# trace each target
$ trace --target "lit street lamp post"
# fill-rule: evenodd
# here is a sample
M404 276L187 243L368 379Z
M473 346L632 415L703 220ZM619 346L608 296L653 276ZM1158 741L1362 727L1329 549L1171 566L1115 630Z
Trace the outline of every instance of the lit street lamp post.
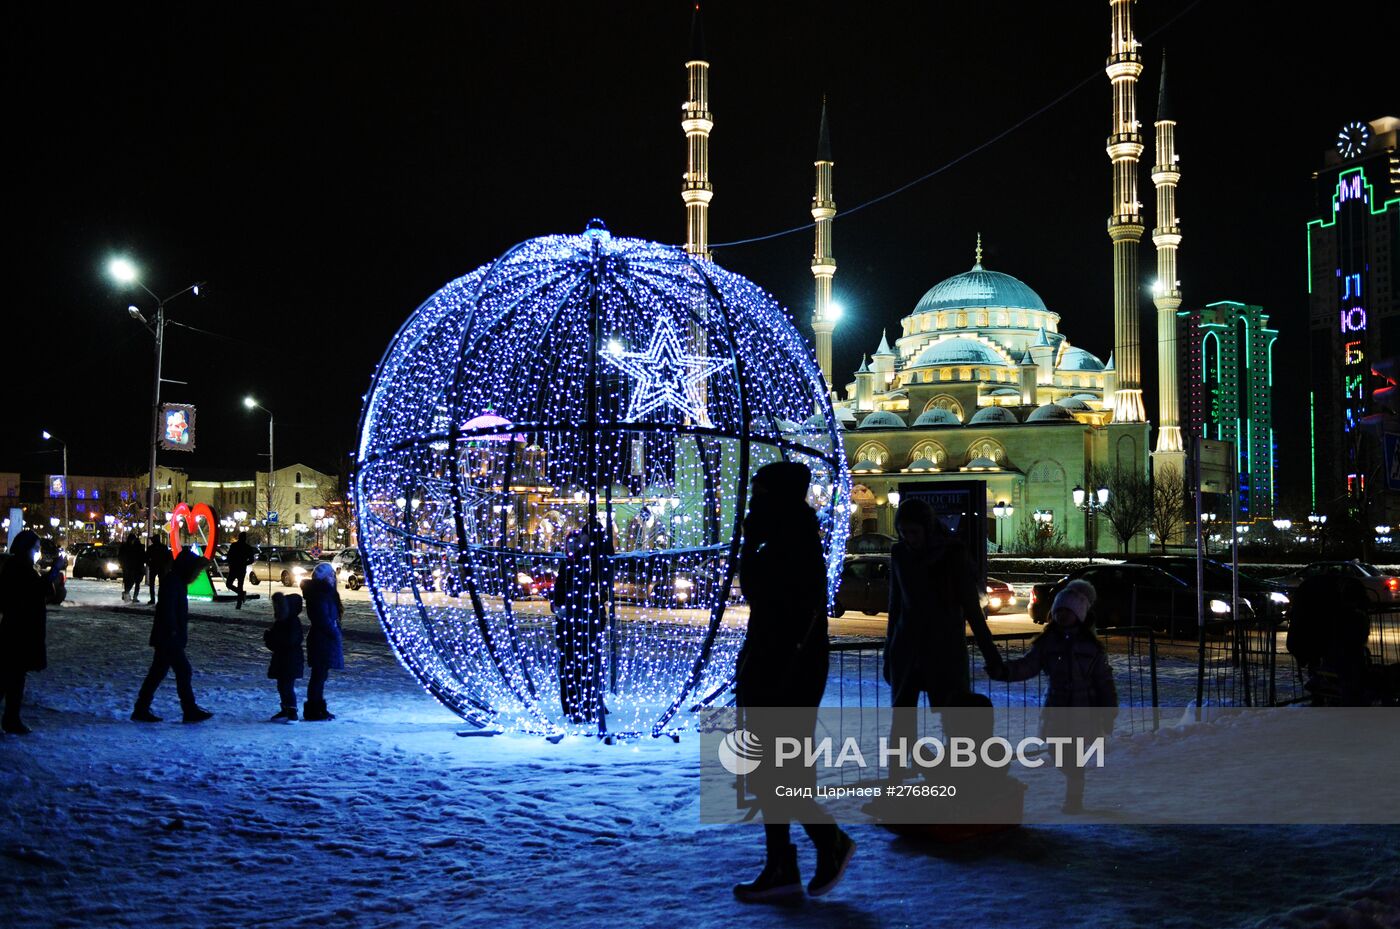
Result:
M243 402L245 407L250 410L259 409L268 414L269 419L268 428L268 447L269 471L266 516L270 517L274 512L275 471L274 450L274 417L272 412L260 404L251 396L246 396ZM268 542L272 545L271 530L271 524L265 521L269 537Z
M108 265L108 273L118 284L138 286L156 302L156 308L153 320L149 320L135 304L128 306L128 313L135 320L142 323L155 337L155 361L154 370L147 517L145 535L148 545L155 528L155 480L160 431L160 391L162 382L163 344L165 322L165 307L167 303L187 293L198 296L203 282L197 282L165 298L161 298L141 281L139 270L129 259L118 257L111 260Z
M1105 507L1108 501L1110 492L1107 487L1099 487L1092 496L1086 492L1082 486L1076 485L1072 492L1074 505L1085 513L1086 547L1091 564L1097 542L1097 527L1095 517L1097 512ZM1092 541L1090 537L1090 528L1094 529Z
M998 551L1002 551L1004 547L1002 536L1003 534L1001 527L1003 520L1010 518L1014 512L1014 508L1009 502L1003 501L998 501L992 508L993 515L996 521L996 539Z
M62 448L63 472L64 511L63 526L63 538L66 548L68 540L71 523L70 519L69 504L70 491L69 487L68 466L67 445L65 441L46 430L41 433L44 440L58 442Z

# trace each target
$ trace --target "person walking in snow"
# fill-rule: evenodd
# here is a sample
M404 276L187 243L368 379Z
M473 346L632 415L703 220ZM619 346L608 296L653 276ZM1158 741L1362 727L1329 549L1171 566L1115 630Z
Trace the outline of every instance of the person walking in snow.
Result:
M276 680L280 701L280 710L270 719L294 721L298 719L295 681L301 677L305 666L302 643L304 634L300 616L303 604L302 596L295 594L287 595L279 592L272 595L274 622L264 633L264 643L272 654L267 673L268 678Z
M987 674L995 681L1023 681L1042 673L1047 676L1048 686L1043 704L1041 737L1093 738L1111 733L1117 713L1118 698L1106 650L1095 634L1091 608L1096 598L1096 591L1088 581L1077 579L1069 582L1054 598L1050 612L1050 623L1024 656L996 667L988 665ZM1084 769L1075 764L1060 768L1067 779L1063 812L1082 813L1085 778ZM1091 715L1064 712L1062 708L1101 708L1100 712Z
M30 671L42 671L47 667L46 650L46 605L61 603L67 593L64 580L65 556L59 554L50 570L42 575L37 569L40 553L40 539L34 531L24 530L16 535L11 545L9 556L0 569L0 677L5 705L1 727L5 733L23 735L31 733L20 716L27 675Z
M908 497L898 506L895 522L899 540L892 546L887 633L882 674L892 689L893 720L889 745L912 747L917 738L917 707L921 698L941 712L947 734L982 740L992 735L993 723L990 699L971 690L965 627L969 625L985 661L996 667L1002 662L981 607L976 572L964 544L939 519L926 501ZM897 764L891 766L891 781L906 778L907 768Z
M246 533L240 532L229 548L226 560L227 574L225 580L226 587L238 593L235 609L241 609L245 601L245 587L248 568L256 558L256 551L246 540Z
M122 601L138 601L143 578L146 572L145 551L136 534L133 530L127 534L118 551L118 561L121 568L123 585Z
M311 578L302 582L301 587L310 628L306 641L306 659L311 669L303 715L307 721L327 721L336 718L328 709L324 694L324 688L330 669L341 670L344 666L341 624L343 607L336 585L335 569L329 564L324 562L317 565Z
M148 603L155 604L157 600L157 593L156 586L157 582L168 569L173 561L173 557L167 544L158 534L153 534L145 552L146 576L149 594Z
M139 691L131 719L138 722L154 723L162 720L150 710L156 690L169 672L174 671L184 722L197 723L209 719L213 714L198 705L192 688L192 667L187 656L189 611L188 604L188 585L208 567L208 561L187 547L164 570L159 579L159 600L155 611L149 643L154 650L152 663Z
M812 738L828 673L827 572L819 523L806 498L812 475L808 466L794 461L765 464L754 476L740 559L740 583L751 610L745 638L736 663L736 702L743 712L743 725L769 753L777 737ZM763 815L766 862L756 879L734 886L735 897L746 902L777 902L801 897L803 891L795 847L790 840L790 821L797 819L817 849L816 872L806 891L815 897L835 888L855 852L855 843L812 797L779 799L768 775L775 773L770 754L748 778ZM815 769L807 768L801 776L810 775L810 787L815 785ZM789 716L802 707L801 725Z

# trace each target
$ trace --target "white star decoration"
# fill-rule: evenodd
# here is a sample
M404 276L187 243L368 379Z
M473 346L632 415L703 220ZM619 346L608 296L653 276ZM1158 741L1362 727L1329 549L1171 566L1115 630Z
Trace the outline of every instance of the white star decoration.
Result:
M701 394L701 383L712 374L730 364L732 359L685 354L671 317L663 315L659 318L646 352L626 352L610 348L600 353L609 363L636 379L626 415L626 421L637 422L659 406L668 405L688 416L702 426L710 426Z

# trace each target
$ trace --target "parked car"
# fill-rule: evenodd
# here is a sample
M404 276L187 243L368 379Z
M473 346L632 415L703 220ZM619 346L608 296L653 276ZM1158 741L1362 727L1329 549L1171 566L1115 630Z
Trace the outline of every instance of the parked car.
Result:
M1259 615L1281 618L1289 603L1288 589L1277 581L1260 579L1241 571L1239 575L1239 592L1241 597L1249 600ZM1156 566L1195 588L1197 562L1194 557L1181 555L1139 555L1127 559L1125 563ZM1207 590L1230 592L1232 588L1232 565L1205 558L1203 566L1204 585Z
M93 578L102 580L119 579L122 573L121 566L116 546L100 546L88 545L73 559L72 578Z
M517 583L518 589L516 595L517 599L531 599L535 597L549 598L554 586L556 575L552 570L540 568L517 571Z
M257 560L249 567L248 580L255 585L263 581L278 581L284 586L290 587L299 585L302 580L310 577L315 567L319 562L304 550L284 547L264 547L258 550Z
M988 577L986 587L986 594L984 598L984 607L990 615L1013 610L1017 607L1019 600L1010 584L999 579Z
M1361 583L1374 601L1384 603L1400 601L1400 577L1386 574L1375 566L1354 559L1349 561L1328 561L1314 562L1292 573L1274 580L1292 592L1308 578L1322 576L1336 576L1353 578Z
M364 583L364 569L358 549L348 548L337 552L329 561L335 569L338 580L349 590L358 590Z
M889 598L890 554L862 554L846 556L831 612L832 616L839 617L849 610L858 610L867 615L875 615L888 609Z
M1174 636L1189 638L1197 634L1197 599L1195 586L1154 565L1125 563L1121 564L1094 564L1077 569L1055 582L1034 585L1029 609L1032 620L1039 624L1047 623L1054 598L1070 580L1085 579L1094 586L1098 597L1089 614L1099 628L1134 625L1147 626ZM1231 613L1230 594L1206 588L1207 618L1225 617ZM1248 599L1241 597L1240 612L1242 617L1253 616L1253 607Z

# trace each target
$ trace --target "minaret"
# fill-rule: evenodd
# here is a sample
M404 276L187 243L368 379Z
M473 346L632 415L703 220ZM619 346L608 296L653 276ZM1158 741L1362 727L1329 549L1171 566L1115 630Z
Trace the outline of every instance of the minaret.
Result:
M817 359L828 389L832 388L832 337L838 314L834 311L832 301L832 281L837 268L833 255L832 222L837 211L833 196L833 173L834 163L831 152L826 103L823 98L815 167L815 189L812 201L811 214L815 222L815 245L811 268L815 281L815 298L812 325L815 336Z
M683 178L682 197L686 205L687 217L686 252L705 260L710 260L708 217L708 207L713 195L713 188L709 178L709 136L714 124L710 109L708 75L709 63L705 57L700 9L696 3L692 21L692 46L690 58L686 64L688 79L688 98L683 107L682 126L687 138L687 170Z
M1177 343L1177 312L1182 302L1178 279L1177 250L1181 240L1176 193L1180 175L1175 143L1175 121L1168 103L1165 50L1162 59L1156 123L1155 162L1151 176L1157 195L1156 205L1157 225L1152 231L1157 260L1157 279L1153 291L1157 314L1159 406L1156 464L1182 469L1185 463L1179 417Z
M1114 262L1114 307L1116 374L1117 387L1113 401L1115 422L1145 422L1141 385L1138 251L1144 230L1137 188L1138 161L1144 149L1135 110L1136 84L1142 68L1137 42L1133 34L1131 12L1134 0L1109 0L1111 15L1111 49L1106 68L1113 92L1113 122L1106 149L1113 166L1113 211L1108 222Z

